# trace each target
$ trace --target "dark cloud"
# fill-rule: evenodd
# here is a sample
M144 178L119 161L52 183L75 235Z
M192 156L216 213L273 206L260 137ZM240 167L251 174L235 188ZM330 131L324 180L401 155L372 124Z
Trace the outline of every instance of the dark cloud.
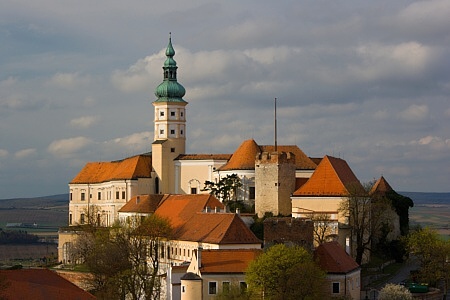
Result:
M67 191L67 183L87 161L113 160L149 150L153 136L153 113L154 89L161 82L165 47L171 30L178 66L178 79L187 89L187 151L191 153L232 153L244 139L254 138L260 144L273 144L273 99L278 98L278 137L281 144L297 144L310 156L318 157L328 154L345 158L361 180L367 181L384 174L395 189L415 191L448 191L450 151L450 62L449 3L445 0L417 1L361 1L327 2L319 1L251 2L231 1L216 3L200 1L155 4L151 1L107 1L67 3L53 0L38 1L4 1L0 15L0 63L2 67L0 78L0 127L2 131L0 150L0 175L0 187L5 197L42 195ZM49 174L37 177L32 174Z

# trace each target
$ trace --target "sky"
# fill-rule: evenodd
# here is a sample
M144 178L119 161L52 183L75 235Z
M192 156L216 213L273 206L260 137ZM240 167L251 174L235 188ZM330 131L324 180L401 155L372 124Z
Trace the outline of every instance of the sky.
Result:
M278 144L297 145L310 157L329 155L345 159L361 182L367 182L384 176L396 191L450 192L450 0L381 0L375 1L347 0L226 1L80 0L0 0L0 198L31 197L67 193L69 183L87 162L116 160L150 151L153 139L154 89L163 80L162 66L165 59L164 53L171 31L178 71L178 81L186 88L187 114L187 153L233 153L243 141L252 138L259 144L274 144L274 98L277 98L277 128Z

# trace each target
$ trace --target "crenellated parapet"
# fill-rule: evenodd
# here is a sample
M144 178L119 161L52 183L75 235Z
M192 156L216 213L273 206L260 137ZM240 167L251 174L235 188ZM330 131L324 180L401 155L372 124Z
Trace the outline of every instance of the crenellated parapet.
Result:
M294 164L295 166L295 155L291 152L261 152L263 153L257 153L255 161L255 165L262 164Z

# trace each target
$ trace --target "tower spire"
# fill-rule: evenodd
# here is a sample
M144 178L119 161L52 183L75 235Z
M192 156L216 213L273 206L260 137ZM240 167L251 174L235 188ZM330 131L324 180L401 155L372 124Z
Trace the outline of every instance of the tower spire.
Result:
M172 45L171 37L171 33L169 33L169 41L165 52L166 58L163 67L163 82L157 87L155 91L155 95L158 99L153 102L179 102L188 103L182 98L185 94L185 88L181 84L177 82L177 70L178 68L176 62L173 58L175 55L175 51Z

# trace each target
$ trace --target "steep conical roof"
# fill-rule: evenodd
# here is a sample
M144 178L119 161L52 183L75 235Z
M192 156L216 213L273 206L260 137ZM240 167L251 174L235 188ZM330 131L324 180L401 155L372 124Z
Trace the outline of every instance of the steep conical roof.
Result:
M229 161L225 165L220 168L221 171L232 170L251 170L255 168L255 159L257 154L261 152L260 148L254 140L250 139L243 142L239 147L233 154Z
M186 92L183 86L177 82L177 68L176 62L173 58L175 51L172 45L171 36L169 36L169 42L165 53L167 57L164 63L163 70L164 78L162 83L155 89L155 94L158 99L153 102L177 102L188 103L182 99Z
M381 176L377 181L372 188L370 192L370 194L375 194L373 193L385 195L388 192L394 191L393 190L392 188L383 176Z

